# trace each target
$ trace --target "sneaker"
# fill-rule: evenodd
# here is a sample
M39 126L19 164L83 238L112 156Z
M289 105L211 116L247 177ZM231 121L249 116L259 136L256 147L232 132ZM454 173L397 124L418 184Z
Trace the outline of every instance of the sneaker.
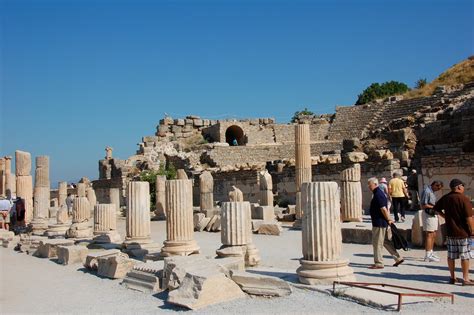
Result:
M424 261L427 262L439 262L440 260L439 258L433 255L428 255L430 256L425 256Z
M401 221L404 222L405 222L405 217L401 217Z
M404 259L403 258L397 261L392 265L395 267L397 267L404 262Z
M433 257L439 260L441 258L438 256L433 252L431 253L431 257Z

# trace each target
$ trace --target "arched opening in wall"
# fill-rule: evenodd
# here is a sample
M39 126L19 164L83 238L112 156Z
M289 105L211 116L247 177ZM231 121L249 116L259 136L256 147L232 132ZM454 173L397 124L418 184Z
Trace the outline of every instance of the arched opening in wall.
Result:
M235 125L228 127L225 134L226 140L227 143L231 146L240 145L244 145L245 143L245 139L243 130L239 126Z

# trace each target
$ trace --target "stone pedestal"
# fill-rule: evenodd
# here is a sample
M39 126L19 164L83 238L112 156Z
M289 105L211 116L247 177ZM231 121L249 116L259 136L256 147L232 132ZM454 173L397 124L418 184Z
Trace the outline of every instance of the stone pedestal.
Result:
M166 212L165 208L166 198L166 176L162 175L158 175L156 179L156 184L155 186L156 190L155 200L156 198L155 219L158 220L165 220L166 218Z
M300 261L301 265L297 270L300 282L306 284L331 284L335 281L355 281L352 268L348 267L348 260L341 259L340 255L342 250L342 239L340 223L340 200L337 183L333 182L302 183L302 198L301 198L303 214L302 223L302 241L303 257Z
M153 242L151 238L150 219L150 205L149 182L133 181L128 184L128 204L126 220L126 237L124 242L124 246L130 254L137 256L159 251L159 245Z
M115 204L96 204L94 211L94 229L93 233L95 237L94 238L94 243L120 243L123 241L117 231L117 227L116 220L117 222Z
M249 202L222 202L221 231L221 241L223 245L215 253L220 257L244 257L247 266L254 266L258 264L260 260L258 249L254 245L252 241L251 220L251 208Z
M83 239L92 237L92 225L90 221L90 203L86 197L75 197L73 205L73 213L72 224L70 228L67 233L68 238L78 238Z
M301 228L302 210L302 206L300 202L300 197L301 187L302 183L311 182L312 178L311 162L310 141L310 130L308 124L296 124L295 127L295 172L296 194L296 220L294 226L296 228Z
M60 207L66 204L67 192L67 182L62 181L64 182L58 182L58 197L59 207Z
M200 176L200 207L201 211L212 210L214 207L214 202L213 195L214 187L213 178L210 172L208 171L204 171Z
M120 208L121 203L120 202L121 198L120 193L120 189L118 188L110 188L109 191L109 201L110 203L115 205L116 209L116 212L117 216L121 216L122 215L121 210L121 206Z
M164 241L164 245L160 252L163 257L178 255L184 256L199 253L200 248L194 239L193 218L192 189L192 180L181 180L168 180L166 183L166 199L167 221L167 240Z
M48 225L48 228L44 234L50 238L63 238L65 237L67 232L71 226L71 224L69 221L68 210L66 205L62 205L59 209L56 214L56 219L57 223L52 225Z
M360 168L360 164L355 164L351 167L346 169L341 172L341 218L343 222L353 221L354 222L361 222L362 220L363 209L362 208L362 189L360 181L361 175Z
M273 189L272 178L270 174L269 174L267 170L260 172L259 181L260 179L260 205L263 206L273 206Z

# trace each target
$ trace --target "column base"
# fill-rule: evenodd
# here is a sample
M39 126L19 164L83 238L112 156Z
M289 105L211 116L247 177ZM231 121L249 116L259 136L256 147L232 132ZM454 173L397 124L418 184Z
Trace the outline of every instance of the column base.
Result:
M62 238L66 237L66 234L69 229L71 226L71 224L56 224L54 225L49 225L48 228L44 234L50 238Z
M362 217L358 218L360 217L357 217L353 218L343 218L341 219L343 223L344 222L361 222L363 221Z
M67 232L67 237L69 238L84 239L88 239L92 238L93 235L93 231L91 225L90 227L90 222L86 221L84 222L78 223L74 223L72 224Z
M302 259L300 261L301 265L296 271L299 277L300 283L314 285L325 284L323 285L331 284L335 281L356 281L355 277L353 273L353 269L348 266L348 260L328 261L321 262L317 261L309 261Z
M195 240L190 240L188 241L164 241L164 245L161 250L161 257L178 256L186 256L194 254L200 254L200 248Z
M302 229L302 219L298 219L298 217L293 224L292 227L294 229Z
M244 258L246 254L246 246L244 245L222 245L217 251L216 249L216 253L219 258L232 257L242 257Z
M142 238L126 238L124 242L123 241L124 252L134 257L143 257L148 254L154 253L158 253L160 250L160 245L152 240L152 239L148 237Z
M113 243L122 243L122 239L120 235L115 231L111 231L107 232L94 232L93 235L95 236L93 240L94 243L102 244Z

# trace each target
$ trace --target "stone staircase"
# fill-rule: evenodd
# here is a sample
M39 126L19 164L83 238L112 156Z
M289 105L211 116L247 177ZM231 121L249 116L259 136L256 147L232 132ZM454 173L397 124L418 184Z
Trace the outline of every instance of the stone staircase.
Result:
M384 105L382 104L368 104L364 105L344 107L337 107L335 118L329 129L328 136L328 140L342 140L356 137L361 139L363 132L379 112Z

